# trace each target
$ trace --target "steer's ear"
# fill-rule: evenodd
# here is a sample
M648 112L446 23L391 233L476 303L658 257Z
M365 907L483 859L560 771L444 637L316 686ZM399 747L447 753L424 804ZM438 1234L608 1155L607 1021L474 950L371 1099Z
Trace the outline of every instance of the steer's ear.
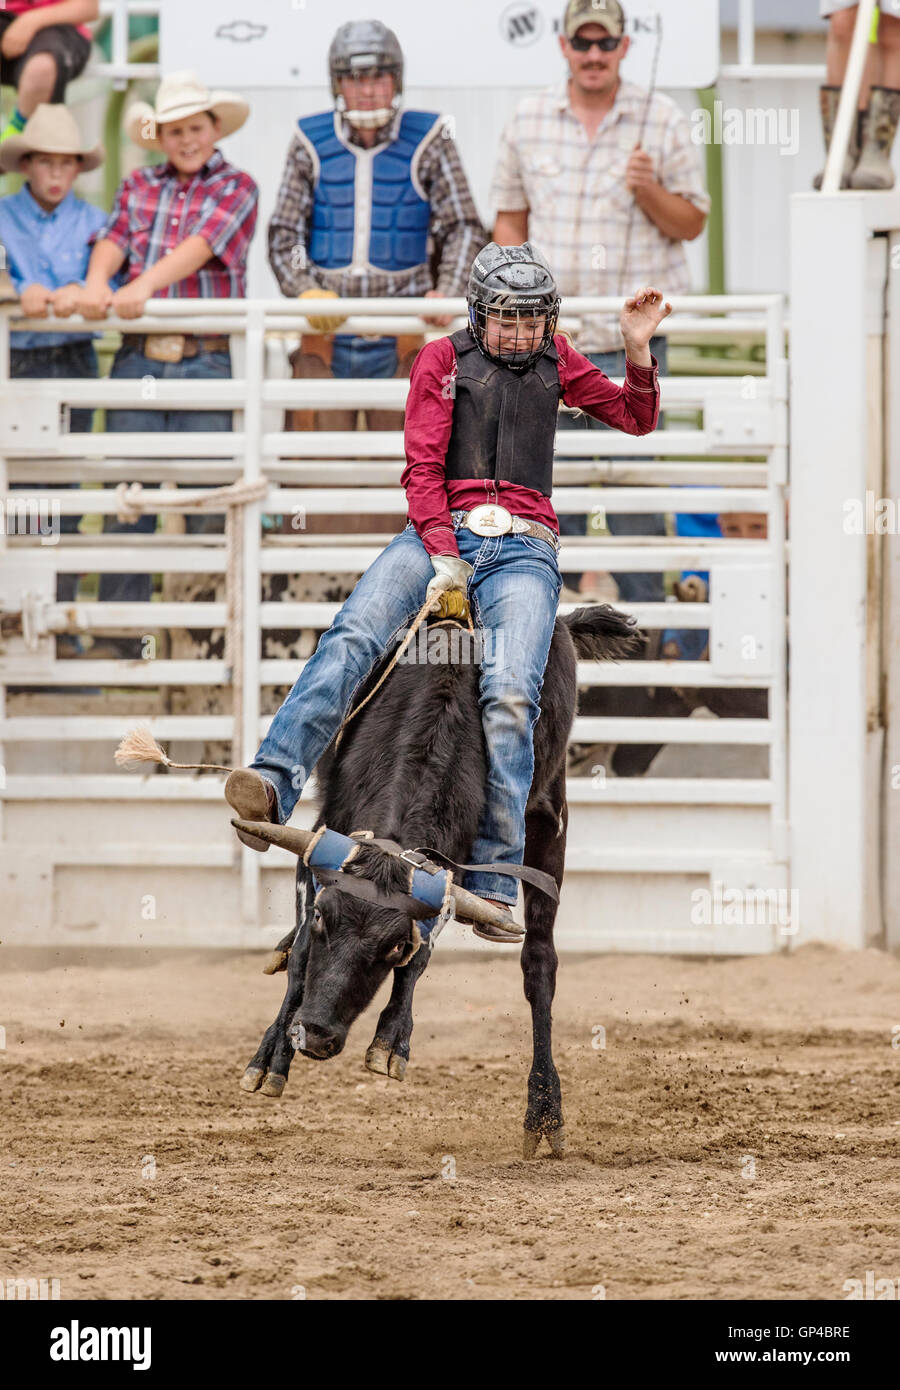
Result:
M238 829L246 831L269 843L282 847L302 857L314 836L314 832L273 823L252 821L236 817L231 819L231 824Z
M401 963L410 943L407 941L402 941L391 947L386 953L384 958L390 966L396 966Z

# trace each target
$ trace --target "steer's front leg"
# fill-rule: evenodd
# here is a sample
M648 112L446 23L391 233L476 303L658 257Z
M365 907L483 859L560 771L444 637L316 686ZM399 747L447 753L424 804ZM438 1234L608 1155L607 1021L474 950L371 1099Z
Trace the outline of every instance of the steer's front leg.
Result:
M563 1157L565 1150L565 1135L562 1112L560 1083L551 1052L551 1006L555 991L557 961L553 933L557 907L547 895L526 884L524 890L526 934L521 957L525 995L532 1008L533 1042L533 1061L528 1083L528 1101L524 1129L524 1154L527 1159L536 1155L542 1133L546 1134L553 1157ZM544 810L526 814L526 840L524 862L553 876L559 887L562 883L565 849L566 808L564 798L558 820Z
M300 860L297 875L297 907L295 932L287 962L288 979L285 996L277 1017L264 1034L258 1050L244 1072L240 1084L242 1089L251 1092L258 1090L264 1095L275 1098L280 1097L286 1085L294 1051L289 1036L289 1028L294 1015L302 1002L308 952L310 924L314 913L314 887L310 870Z
M430 960L433 944L430 938L425 938L407 965L395 969L391 995L379 1018L374 1039L366 1052L365 1065L372 1072L403 1081L410 1053L410 1039L413 1026L412 1003L415 986Z

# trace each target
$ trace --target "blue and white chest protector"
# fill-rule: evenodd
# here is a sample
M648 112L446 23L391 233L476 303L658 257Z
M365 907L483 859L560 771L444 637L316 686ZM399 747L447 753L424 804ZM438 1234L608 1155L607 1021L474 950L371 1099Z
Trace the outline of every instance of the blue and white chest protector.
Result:
M307 251L311 262L324 269L404 271L426 264L431 205L418 180L417 167L422 150L440 130L441 118L436 112L404 111L392 141L367 150L344 140L338 113L328 112L299 119L298 129L313 158L315 185Z

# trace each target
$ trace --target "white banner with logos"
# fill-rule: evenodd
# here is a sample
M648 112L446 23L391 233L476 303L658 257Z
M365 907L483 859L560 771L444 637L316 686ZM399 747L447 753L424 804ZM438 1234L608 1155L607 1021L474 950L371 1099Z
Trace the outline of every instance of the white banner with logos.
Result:
M444 6L429 0L379 0L369 8L356 0L239 0L225 7L221 0L160 0L160 48L163 73L194 67L208 85L241 88L321 86L327 82L327 50L339 24L365 16L379 19L394 30L404 50L407 86L540 88L556 80L561 70L559 46L563 0L550 4L543 0L455 0ZM713 85L719 67L719 0L629 0L624 6L631 45L623 69L629 80L649 85L655 47L659 41L658 86L664 89L695 89Z

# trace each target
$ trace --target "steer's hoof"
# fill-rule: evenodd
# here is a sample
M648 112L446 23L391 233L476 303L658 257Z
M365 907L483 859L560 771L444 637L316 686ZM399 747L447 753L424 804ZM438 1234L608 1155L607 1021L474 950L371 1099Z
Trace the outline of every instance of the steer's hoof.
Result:
M523 1154L526 1159L530 1159L535 1156L539 1145L541 1136L540 1132L530 1131L526 1129L524 1132Z
M407 1059L396 1053L391 1052L390 1048L375 1040L365 1054L365 1064L368 1070L376 1074L386 1076L399 1081L403 1080L407 1066Z
M258 1067L248 1066L241 1079L240 1084L241 1089L248 1092L255 1092L260 1086L266 1074L264 1069Z
M565 1156L566 1148L566 1139L564 1127L560 1127L546 1132L546 1134L552 1157L561 1158ZM531 1159L535 1157L540 1144L541 1136L543 1131L531 1131L527 1129L524 1132L523 1154L526 1159Z
M566 1136L564 1126L558 1128L547 1133L547 1137L550 1147L552 1157L561 1158L565 1156L566 1150Z
M282 1095L287 1081L287 1077L270 1071L266 1076L261 1088L261 1094L271 1097L278 1098Z

